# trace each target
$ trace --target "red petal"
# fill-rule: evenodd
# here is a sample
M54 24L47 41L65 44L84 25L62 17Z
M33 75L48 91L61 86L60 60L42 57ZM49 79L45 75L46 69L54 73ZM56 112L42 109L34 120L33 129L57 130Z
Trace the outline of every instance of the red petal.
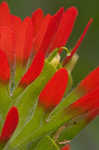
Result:
M98 67L93 71L83 80L81 82L78 87L78 90L82 89L83 90L86 92L88 92L92 91L95 87L99 86L99 67Z
M40 94L39 99L39 103L45 107L46 108L50 108L55 107L58 103L59 105L59 103L64 95L64 91L65 92L68 80L68 75L67 71L63 68L59 70L54 74L54 75L51 80L47 83L45 87Z
M26 86L36 79L38 77L42 70L44 65L44 55L40 50L35 57L30 67L21 80L20 85L24 87L25 86Z
M68 144L61 149L62 150L70 150L70 145Z
M36 10L32 15L32 22L34 30L34 36L36 36L39 30L42 23L44 17L42 9L41 10L40 8Z
M57 30L62 16L64 11L64 8L62 8L53 16L52 16L48 25L48 28L47 29L44 37L42 43L40 47L41 51L42 49L45 54L48 52L48 49L54 37Z
M9 111L6 117L6 118L2 131L0 138L0 141L6 141L11 137L17 126L18 125L19 117L18 111L16 107L12 107Z
M6 54L2 51L0 49L0 79L1 81L5 81L5 82L9 80L10 76L10 68L8 62L8 60Z
M66 44L69 37L72 31L76 18L78 14L78 12L76 8L74 7L69 8L63 15L57 32L55 36L55 38L52 44L50 49L52 50L50 51L54 50L54 49L59 47L59 48L65 45Z
M81 44L90 26L93 21L93 19L91 18L88 23L84 30L84 31L80 38L73 49L69 57L68 55L64 61L64 64L68 63L68 62L76 52L79 47Z

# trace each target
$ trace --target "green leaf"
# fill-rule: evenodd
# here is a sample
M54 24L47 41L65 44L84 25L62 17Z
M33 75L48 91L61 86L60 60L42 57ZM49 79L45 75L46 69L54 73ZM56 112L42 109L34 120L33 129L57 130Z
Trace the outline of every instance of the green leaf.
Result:
M24 123L24 122L31 113L32 115L34 111L35 111L37 103L37 99L40 93L44 87L45 85L51 77L52 77L56 70L54 69L56 68L52 68L54 67L46 62L42 73L41 74L32 84L28 86L20 96L16 99L16 103L14 103L18 108L20 119L19 125L18 128L19 128L23 127Z
M30 85L26 88L22 94L15 100L17 101L10 105L14 105L13 104L17 106L18 108L20 119L18 127L15 132L13 137L17 137L15 136L18 135L21 130L26 122L27 121L31 120L31 117L34 118L32 117L34 112L35 112L38 101L37 100L39 95L41 91L44 87L45 85L48 81L53 75L56 71L56 70L52 65L47 63L46 61L45 64L43 71L39 77ZM32 119L34 120L29 122L31 122L29 126L32 126L29 128L33 129L31 128L35 129L35 125L37 129L37 124L40 124L38 123L33 126L34 121L35 122L39 122L36 115L35 117L36 118ZM30 134L27 130L25 137L23 134L23 139L29 135L27 134L31 135ZM22 135L20 132L20 136ZM38 115L40 115L39 112ZM40 116L39 117L40 119Z
M62 105L62 106L57 109L57 112L55 111L56 116L55 116L48 120L48 122L44 122L44 124L39 128L33 132L35 128L33 126L33 120L35 119L31 119L30 122L30 123L29 125L28 123L26 128L25 126L18 136L13 136L10 142L12 143L10 143L12 147L20 145L24 143L27 143L28 145L29 142L34 140L35 141L39 139L41 137L45 136L45 135L53 132L61 126L61 125L70 120L70 116L66 116L64 114L61 115L63 115L65 116L62 116L59 114L57 113L61 111L59 110L62 110L62 113L63 113L64 108L66 105L67 104L69 104L71 100L74 101L77 97L76 93L75 92L71 94L68 98L69 99L65 99L65 106L64 104L63 106L64 102ZM58 107L57 105L56 109ZM21 111L24 112L24 111L25 110ZM35 115L34 118L36 118ZM26 106L22 107L23 108ZM27 133L26 131L27 129ZM25 97L24 98L25 100Z
M48 136L47 136L43 138L42 138L39 143L35 149L36 150L59 150L59 148L56 144L53 139Z
M9 93L7 85L3 84L0 83L0 130L3 124L7 113L9 108L10 104L12 101L11 96L10 98Z
M64 126L66 126L62 131L59 136L58 141L71 140L77 135L78 135L81 130L87 125L85 120L84 117L80 116L81 117L77 117L77 118L72 120L68 123Z

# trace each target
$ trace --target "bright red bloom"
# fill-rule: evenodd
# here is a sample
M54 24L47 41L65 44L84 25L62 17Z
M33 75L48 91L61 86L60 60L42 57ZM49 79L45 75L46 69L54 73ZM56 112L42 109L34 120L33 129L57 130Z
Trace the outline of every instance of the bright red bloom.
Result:
M0 6L0 14L4 14L2 15L4 16L0 15L0 50L4 52L5 57L5 59L3 55L2 58L4 62L3 64L7 66L1 66L0 76L1 80L5 80L5 81L10 79L10 70L11 72L15 71L15 65L21 65L22 67L27 64L29 58L33 55L39 51L42 51L34 58L38 60L36 60L32 61L32 63L29 69L21 80L20 85L22 84L22 86L26 86L36 79L39 75L43 68L44 60L44 56L55 49L56 48L60 48L66 44L69 37L72 31L78 12L76 8L72 7L64 11L64 8L61 8L56 14L52 16L49 14L45 16L44 15L42 10L40 9L36 10L32 15L32 19L31 17L26 17L23 21L18 17L11 14L8 7L7 3L3 2ZM2 68L5 67L5 72L3 78ZM86 32L85 30L85 32L80 41L82 40ZM77 46L82 42L78 42L79 44L77 44L76 49L79 47ZM41 64L37 62L40 60ZM74 52L76 50L73 50L73 54ZM92 22L90 21L89 25ZM88 24L87 29L89 26Z
M0 81L7 83L11 80L16 79L15 82L10 82L12 90L17 86L13 87L14 83L16 84L17 80L17 71L19 71L20 81L18 80L20 87L26 87L34 81L39 76L43 69L44 65L44 59L52 52L57 48L62 51L62 47L67 43L70 36L75 23L76 17L77 19L78 11L76 7L72 7L64 11L64 8L62 8L54 15L47 14L45 17L41 9L36 10L32 15L32 17L26 17L23 21L18 17L11 14L8 7L7 3L3 2L0 6L0 66ZM54 70L50 70L55 74L51 76L49 82L45 76L44 79L48 81L46 85L45 86L42 84L41 88L33 91L39 90L36 95L34 91L34 100L39 95L39 105L35 111L38 111L39 106L44 108L44 112L49 111L56 107L60 102L65 95L66 89L69 84L69 71L62 67L70 62L71 58L73 57L80 45L85 36L88 29L93 20L90 19L81 36L76 45L70 53L69 57L68 55L61 63L61 58L60 53L56 55L55 60L59 55L59 64L55 67L53 61L49 61L49 59L46 59L45 70L47 66ZM96 117L99 113L99 66L83 80L78 86L74 92L74 100L77 95L77 101L73 103L67 108L65 108L65 112L67 112L67 116L70 112L70 117L77 117L78 115L82 115L87 113L87 117L86 120L89 121ZM16 128L18 124L19 118L18 111L16 107L12 107L8 113L2 130L0 138L0 142L6 142L12 135ZM22 93L23 95L19 97L20 102L18 105L19 111L21 115L26 113L22 111L22 106L24 106L28 99L28 95L32 93L27 94L26 92L30 89L28 87L25 92ZM28 120L28 115L27 113L29 108L31 112L30 104L26 107L25 107L27 118L24 119ZM24 71L25 67L27 69L25 73L22 78L20 68ZM64 150L69 150L71 146L67 145L61 149ZM43 78L44 72L43 72L39 79L41 85L41 83ZM37 112L37 120L39 117L39 113ZM24 93L27 95L25 100ZM16 77L11 78L13 74ZM21 105L21 99L24 104ZM50 73L49 69L47 73ZM42 91L40 90L44 87ZM43 111L43 109L40 110Z
M7 142L5 141L9 140L10 136L11 137L17 126L18 125L19 117L18 111L16 107L12 107L9 111L6 117L6 119L3 126L0 138L0 142Z
M33 45L32 47L33 41L33 35L34 28L32 23L32 19L29 17L25 18L25 20L23 21L18 17L15 16L11 14L10 13L7 3L3 2L0 6L0 14L2 14L3 14L3 16L1 15L0 18L2 24L0 24L0 50L2 54L0 55L1 59L0 58L1 62L3 59L3 64L1 63L0 78L1 78L0 80L8 81L10 78L10 72L13 67L15 64L19 64L23 65L27 62L31 52ZM32 82L40 73L43 67L44 61L44 57L43 53L41 54L40 55L41 51L35 58L26 74L24 76L21 81L22 85L24 84L22 83L26 81L25 85L26 85ZM5 72L3 72L3 67L5 68ZM41 63L40 65L38 62L39 60ZM35 19L35 23L37 20L38 19ZM31 74L29 73L34 72ZM36 27L36 24L35 25Z
M58 103L59 105L59 103L64 95L68 81L68 75L67 71L63 68L59 70L58 70L51 79L46 85L40 94L39 99L39 103L44 106L44 107L50 109L48 108L52 108L55 107Z

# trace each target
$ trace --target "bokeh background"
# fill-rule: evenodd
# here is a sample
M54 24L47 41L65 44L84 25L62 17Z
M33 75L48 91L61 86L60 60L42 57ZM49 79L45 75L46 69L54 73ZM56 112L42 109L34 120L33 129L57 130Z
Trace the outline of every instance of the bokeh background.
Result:
M11 12L20 17L23 18L28 15L31 15L32 12L39 7L43 9L45 13L49 13L53 14L62 6L64 6L64 8L67 8L74 5L75 6L77 7L79 11L79 15L75 25L75 27L69 40L67 46L70 48L72 48L76 42L82 32L90 17L93 17L94 21L91 27L88 32L88 33L81 46L80 47L79 52L80 58L77 65L76 66L74 72L73 70L74 85L75 85L94 68L99 65L99 0L7 0L8 4L9 2L9 7L11 8ZM72 150L99 150L99 117L97 117L97 119L93 122L85 129L73 140L72 145ZM1 0L0 0L1 3L3 1Z

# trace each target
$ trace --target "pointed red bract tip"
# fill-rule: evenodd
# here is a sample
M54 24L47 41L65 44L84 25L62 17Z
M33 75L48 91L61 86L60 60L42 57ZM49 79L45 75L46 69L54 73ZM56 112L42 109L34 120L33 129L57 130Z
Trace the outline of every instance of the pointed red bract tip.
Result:
M76 52L84 38L90 26L93 21L93 19L91 18L85 28L83 33L75 46L71 53L71 56L73 56L75 52Z
M32 15L32 21L34 32L34 38L36 36L41 26L44 16L42 9L38 8L40 9L37 9Z
M48 26L52 16L49 14L47 14L44 18L42 24L36 37L33 42L33 49L35 52L39 51L40 48L43 40L45 36Z
M32 62L31 66L30 67L26 73L24 75L20 82L20 85L24 87L26 87L28 85L37 78L40 74L43 68L44 64L44 53L43 55L42 51L39 51L36 55Z
M99 114L99 108L95 110L88 113L87 117L85 118L87 123L89 123L96 118Z
M49 110L50 109L54 107L58 104L59 104L59 103L64 95L66 88L68 80L68 72L63 68L59 70L58 70L51 79L51 80L48 81L48 82L40 94L39 99L39 103L47 109Z
M68 144L61 149L62 150L70 150L70 145Z
M10 20L11 22L10 17L10 10L9 12L8 4L6 2L2 2L0 6L0 26L9 26L10 24Z
M72 104L71 103L70 109L73 114L75 114L79 115L79 113L83 113L81 114L87 113L91 111L99 110L99 86L95 88L90 92L89 93L82 97ZM77 113L74 113L75 112Z
M10 67L9 66L7 57L5 53L1 50L0 51L0 80L4 82L7 82L9 80L10 76Z
M58 28L57 32L51 44L50 51L54 50L55 48L59 48L65 45L66 45L66 44L71 33L74 26L75 21L78 14L78 12L76 8L74 7L72 7L66 10L66 11L62 16L59 27Z
M84 90L86 94L87 93L91 91L96 87L99 86L99 67L98 67L93 71L86 77L85 78L85 79L81 81L78 87L78 90Z
M70 56L67 56L65 60L64 61L64 66L67 62L68 64L68 62L77 51L77 50L81 44L89 28L93 21L93 19L91 18L85 28L83 33L80 38L77 42L75 46L71 52Z
M8 9L8 5L7 2L2 2L0 6L1 7L6 7L4 8Z
M13 106L9 111L6 117L6 119L2 130L0 138L0 142L6 142L8 139L9 141L9 139L12 135L16 128L18 124L19 118L19 116L17 108Z
M31 49L32 45L33 40L32 42L33 35L32 37L33 33L33 28L31 24L32 24L32 21L30 17L26 17L23 21L19 22L17 27L16 28L15 34L17 35L15 35L16 39L16 46L15 44L16 58L17 62L22 64L23 66L25 61L26 64L25 59L26 61L28 57L32 48ZM15 26L13 23L14 27L15 29Z
M47 52L48 53L50 46L51 43L55 35L60 23L64 10L64 8L61 8L55 15L50 17L50 19L49 23L47 27L47 29L45 33L43 40L42 38L42 42L40 48L41 49L42 49L46 56Z

